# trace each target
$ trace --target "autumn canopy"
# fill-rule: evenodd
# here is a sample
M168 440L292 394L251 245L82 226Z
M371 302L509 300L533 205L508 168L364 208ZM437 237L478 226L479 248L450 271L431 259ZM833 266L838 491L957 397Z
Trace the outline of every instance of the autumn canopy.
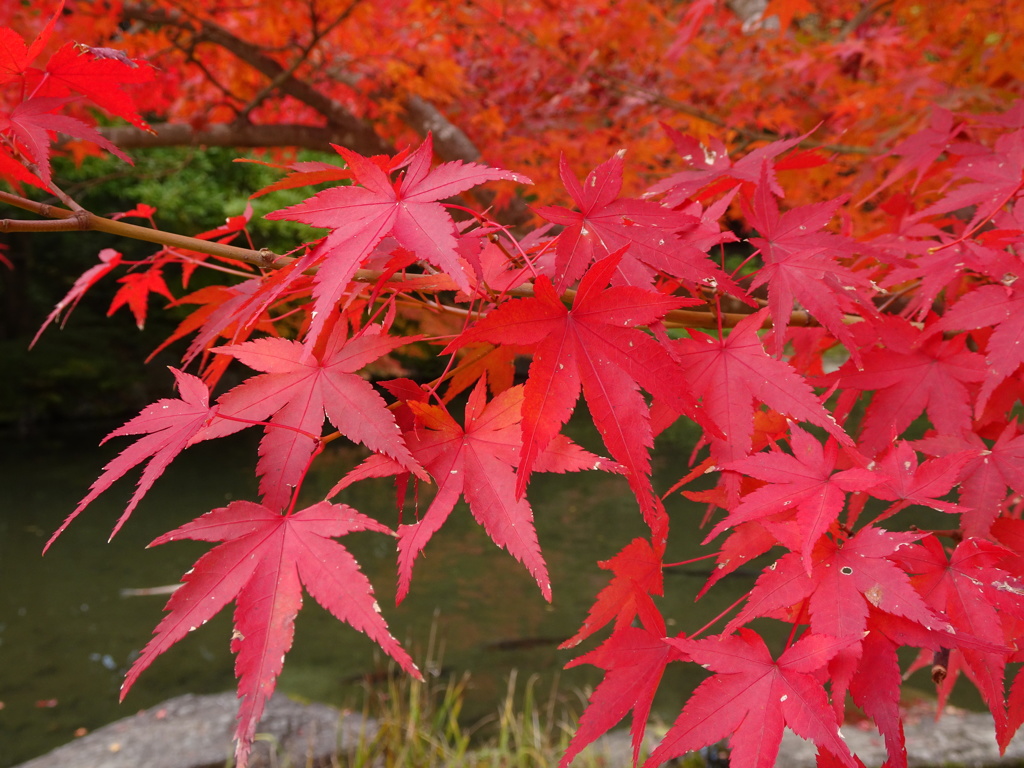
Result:
M619 475L649 533L608 554L609 580L566 648L605 637L574 660L604 669L562 764L632 711L635 760L662 672L669 663L697 663L708 671L646 766L729 738L736 768L772 767L785 727L816 744L821 766L858 765L839 733L848 698L875 724L894 768L907 767L900 701L906 646L932 671L941 703L965 676L991 709L1001 749L1024 722L1024 646L1024 432L1018 423L1024 394L1024 71L1024 11L1013 3L810 0L654 2L373 2L350 0L64 2L0 10L0 174L7 183L3 231L97 230L112 238L42 324L38 345L98 280L119 282L112 312L125 305L138 325L168 300L194 308L168 342L180 355L175 396L153 403L109 436L123 445L59 530L122 477L142 468L119 529L178 454L197 443L257 428L259 498L196 514L153 544L193 538L214 545L191 569L126 680L124 690L166 649L234 601L239 764L245 764L261 712L283 666L304 591L416 676L416 663L391 634L360 566L338 538L356 530L394 537L399 600L415 600L418 559L452 514L468 514L537 581L538 599L557 597L532 520L531 479L539 473L593 471ZM51 158L109 152L122 159L169 144L261 148L282 179L252 196L309 186L307 197L266 217L311 226L309 239L280 254L246 240L251 208L211 232L160 232L144 199L132 211L86 211L61 188ZM762 572L749 596L703 628L673 616L674 638L658 604L675 537L702 539L716 566L699 596L742 565ZM651 470L658 435L681 419L699 425L703 439L673 487L657 487ZM413 483L428 501L401 517L359 511L342 502L352 484L394 475L400 498ZM302 491L309 470L337 439L364 447L365 460L339 476L325 499ZM366 367L409 352L441 360L438 378L370 380ZM573 413L593 419L605 457L579 446L562 433ZM667 514L663 499L678 492L708 507L707 519ZM138 263L121 256L118 237L153 242L153 255ZM757 630L768 620L784 623L789 640L772 648ZM296 147L330 151L325 160L296 161ZM940 530L921 522L925 508L945 514ZM525 378L516 379L516 359L530 360Z

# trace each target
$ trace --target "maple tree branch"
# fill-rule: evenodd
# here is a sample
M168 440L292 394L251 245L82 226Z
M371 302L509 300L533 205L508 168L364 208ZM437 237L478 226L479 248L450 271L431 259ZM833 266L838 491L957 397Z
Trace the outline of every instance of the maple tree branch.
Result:
M223 27L204 19L189 19L179 12L157 10L130 3L124 6L124 17L162 26L170 26L191 33L197 41L209 42L224 48L268 78L270 83L256 98L264 100L273 88L304 103L326 118L327 127L318 129L311 126L291 126L294 137L288 137L289 131L276 132L268 126L243 128L250 107L243 108L240 119L226 134L236 138L232 141L214 127L207 129L199 137L187 126L173 128L177 138L190 138L189 143L247 146L301 146L322 150L330 143L336 143L365 155L394 154L394 149L377 134L372 123L357 117L340 103L307 82L296 77L295 70L306 57L300 57L289 70L262 52L259 47L239 38ZM418 95L410 94L401 99L407 124L421 135L433 134L435 151L442 160L471 162L480 159L481 153L465 132L445 117L438 108ZM132 126L103 132L118 146L168 146L138 135L141 131ZM349 14L358 3L354 1L341 16ZM170 126L153 126L158 131L170 131ZM327 34L337 24L331 24L320 36ZM260 141L251 138L254 134L263 134ZM296 138L305 139L300 145Z
M314 9L310 8L311 14L310 24L312 31L312 38L308 44L301 49L299 54L288 68L284 69L265 86L239 113L238 120L248 121L249 116L256 107L269 97L289 78L293 78L300 66L308 61L309 57L326 35L348 19L361 0L352 0L348 7L340 13L324 28L320 29Z
M266 249L254 250L200 239L104 218L85 211L72 211L0 191L0 201L47 218L53 221L0 219L0 232L95 231L245 262L266 269L280 268L293 261L292 257L280 255ZM672 310L665 315L664 322L669 327L705 328L734 327L750 315L742 313L717 313L710 308L704 310L684 309ZM789 325L806 326L817 324L807 311L796 310L790 314ZM358 270L352 280L370 283L376 282L383 273L370 270ZM510 296L522 298L535 295L531 284L505 292ZM434 308L447 312L465 313L464 309L436 303ZM575 290L569 289L561 296L564 302L571 305L576 294ZM762 327L766 329L773 325L767 317Z
M330 143L343 144L347 135L344 131L336 130L329 126L316 126L300 124L254 124L246 122L235 122L210 125L200 129L186 123L158 123L151 126L155 133L148 133L130 125L102 127L98 129L102 135L120 147L127 149L186 146L255 147L289 146L322 151L328 148Z
M842 41L852 34L866 21L874 14L886 6L892 4L894 0L879 0L876 2L866 2L859 10L840 30L836 36L837 41Z
M208 20L189 21L181 12L147 8L133 3L126 3L123 8L124 18L162 26L170 26L192 33L197 40L218 45L251 66L273 82L280 78L280 91L307 105L326 118L330 126L341 133L344 138L340 143L364 155L389 154L393 149L378 136L371 124L359 118L343 106L308 83L288 74L284 67L255 46L239 38L223 27Z
M74 231L96 231L153 243L241 261L265 268L279 268L292 260L266 249L255 250L209 241L104 218L85 211L74 211L34 201L0 190L0 201L47 218L59 220L51 227L42 227L49 222L4 220L0 225L5 232Z
M17 232L29 233L38 232L80 231L84 229L82 221L77 215L66 219L29 220L7 219L0 219L0 232L8 233Z

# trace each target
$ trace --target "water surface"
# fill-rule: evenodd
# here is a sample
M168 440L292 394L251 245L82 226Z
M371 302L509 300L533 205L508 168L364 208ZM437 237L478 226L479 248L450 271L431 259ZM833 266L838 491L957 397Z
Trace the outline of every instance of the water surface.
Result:
M153 663L120 706L118 692L124 674L160 619L166 596L122 597L122 590L173 584L210 545L183 541L146 550L153 538L233 499L256 499L253 475L256 432L193 447L173 463L112 542L105 542L133 487L137 471L97 499L42 558L42 544L83 495L109 459L129 443L125 437L96 448L105 428L25 441L11 438L0 449L0 718L0 768L26 760L73 738L76 728L90 730L176 695L233 689L230 607ZM574 651L557 651L557 643L575 633L608 575L595 562L612 556L645 528L623 479L591 471L569 475L536 475L529 488L538 532L552 578L554 601L547 605L526 569L492 544L461 503L416 563L410 596L395 607L395 541L379 534L358 533L340 540L351 549L369 577L392 630L422 666L443 666L443 674L472 673L466 719L493 712L513 668L522 679L539 674L541 692L556 680L566 691L595 684L601 676L590 666L561 671L564 664L594 642ZM367 677L386 669L386 661L367 638L333 619L307 595L278 689L302 698L358 707ZM749 589L752 581L742 577L721 583L704 602L692 603L704 579L697 565L668 575L669 597L660 603L673 632L693 630ZM394 527L398 515L390 480L363 482L338 499ZM704 509L677 496L667 502L675 525L668 561L700 555L696 523ZM656 486L666 488L685 471L692 437L679 429L660 439L656 456ZM303 491L312 502L362 457L356 449L336 449L322 458ZM673 666L658 697L667 717L674 717L685 690L696 683ZM435 623L440 659L424 659L431 628ZM600 445L585 425L577 425L574 436L594 449ZM415 501L410 497L402 514L415 515Z

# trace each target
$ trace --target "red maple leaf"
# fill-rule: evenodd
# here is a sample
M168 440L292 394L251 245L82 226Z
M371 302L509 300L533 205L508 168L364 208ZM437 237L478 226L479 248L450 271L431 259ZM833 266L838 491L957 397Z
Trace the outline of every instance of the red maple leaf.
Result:
M787 363L767 355L758 334L767 311L762 310L746 318L722 338L690 330L690 337L674 341L670 350L683 369L685 380L712 420L723 431L723 437L710 436L712 458L719 466L743 458L751 451L755 402L763 403L785 415L823 427L843 444L852 445L852 441L824 408L806 381ZM737 483L729 483L727 487L738 494ZM729 472L725 480L736 477Z
M874 464L874 468L881 476L881 482L867 491L872 497L895 502L877 518L889 517L900 509L912 504L927 506L946 513L967 513L966 509L958 505L940 500L957 484L960 471L970 456L965 453L954 453L941 458L930 459L919 465L917 454L908 441L899 441Z
M930 332L971 329L995 326L986 346L987 369L975 407L976 416L982 412L989 398L1000 383L1014 374L1024 360L1024 292L1014 287L990 285L980 287L963 297L944 315L931 326Z
M861 708L868 717L872 718L884 740L889 758L887 764L892 768L907 768L907 754L903 721L899 704L899 694L903 681L895 643L879 631L870 631L861 643L861 655L855 672L850 681L849 690L855 704ZM834 698L839 694L833 689Z
M947 151L950 144L963 128L963 123L954 125L953 116L949 111L934 105L929 125L895 145L885 156L898 156L902 158L887 175L883 182L864 199L869 199L897 181L911 171L916 171L916 177L911 188L915 190L938 157Z
M560 175L565 187L580 210L572 211L560 206L548 206L537 209L537 213L548 220L566 227L557 238L554 281L556 291L562 292L577 281L592 263L622 249L623 256L612 283L650 286L655 270L695 283L716 285L738 296L744 293L702 250L690 245L677 234L699 222L694 216L648 201L619 197L622 185L624 151L593 169L581 186L572 173L564 156L560 160ZM723 234L718 242L734 238Z
M5 146L0 146L0 174L14 185L22 183L41 188L46 189L46 185L38 176L27 169L23 163L21 152L16 159L12 151Z
M559 768L565 768L586 746L611 729L632 709L633 713L631 729L634 766L638 762L644 734L657 687L668 663L683 658L682 652L665 641L665 626L658 615L650 627L623 627L615 630L609 638L597 648L569 662L566 669L586 663L598 666L607 673L589 697L587 707L580 718L575 733L559 763Z
M164 297L173 302L174 298L167 286L162 276L162 270L159 264L153 264L143 271L137 272L130 272L117 280L122 285L115 294L108 309L107 316L111 316L122 306L128 306L134 317L138 328L143 330L146 319L150 294L155 293Z
M964 459L958 476L960 500L964 508L961 523L962 531L969 536L988 537L991 527L999 515L1009 488L1024 496L1024 435L1018 434L1018 428L1015 420L1006 426L991 448L975 432L967 432L957 436L945 435L926 438L914 443L921 450L935 456L963 455Z
M319 161L302 161L289 164L279 164L248 158L237 158L234 162L248 162L288 171L284 177L270 184L251 194L249 198L255 198L275 191L330 182L336 182L351 178L351 171L338 165Z
M232 649L237 655L235 669L241 703L238 714L235 759L239 768L244 768L259 718L273 690L294 636L294 620L302 602L302 586L336 618L370 637L407 672L422 680L415 664L390 632L374 597L371 585L348 550L330 539L357 531L366 530L392 534L389 528L345 505L322 502L285 516L254 502L238 501L210 512L152 541L150 547L181 539L225 542L201 557L182 580L184 586L174 592L164 609L168 612L155 629L154 635L130 668L121 690L122 701L140 674L161 654L189 633L208 621L233 599L236 604Z
M226 217L225 223L211 230L206 231L193 235L196 239L212 241L225 244L230 243L241 234L245 234L249 248L253 247L247 228L253 214L253 209L250 202L241 215ZM210 256L196 251L185 251L187 258L182 264L182 286L187 287L190 279L197 267ZM252 271L252 266L247 264L229 260L233 268ZM153 214L157 209L150 209ZM132 211L124 215L132 215Z
M44 321L30 343L30 348L35 345L42 333L50 323L55 322L62 312L67 311L62 325L81 299L95 283L122 263L122 254L113 249L105 248L98 255L100 263L96 264L88 269L78 277L70 290L54 308Z
M676 385L678 366L663 346L635 327L655 322L672 309L685 305L687 301L632 286L607 286L618 265L620 251L594 264L581 281L571 309L565 307L550 281L541 275L534 284L534 297L509 301L484 317L449 345L449 351L476 341L535 346L526 387L522 428L523 448L516 492L522 496L538 455L546 447L570 417L582 389L592 416L612 456L626 468L629 481L650 526L657 527L660 513L650 485L650 462L648 451L653 442L648 406L638 388L638 384L679 413L686 413L717 433L717 429L699 414L691 394Z
M869 470L857 468L834 472L838 457L838 448L832 439L824 446L794 423L791 427L792 455L777 450L759 453L729 464L724 467L765 481L765 485L745 495L738 506L713 528L705 541L709 541L726 529L751 520L758 520L778 537L782 533L774 523L795 520L798 532L797 541L787 542L784 535L779 539L791 549L801 553L805 570L810 573L812 560L811 554L818 541L837 519L844 505L847 492L864 490L876 484L880 478Z
M209 390L201 379L170 367L180 393L180 399L162 399L144 408L140 414L106 436L101 444L116 436L141 434L145 435L105 465L103 474L90 486L90 490L47 542L44 551L91 502L131 469L144 461L149 461L127 506L115 525L111 537L116 534L145 494L174 458L187 447L206 438L203 431L216 414L218 407L209 407Z
M415 559L448 518L459 498L464 496L475 518L499 547L505 549L524 565L537 582L545 599L551 600L551 585L534 526L532 509L525 497L516 498L514 468L519 462L519 438L524 396L522 385L501 392L490 403L486 402L486 381L482 376L468 399L463 428L444 407L409 399L406 404L417 422L404 435L413 457L425 467L437 484L436 495L420 521L398 527L398 584L396 600L400 602L408 594ZM562 472L586 469L615 469L614 464L601 459L564 438L551 445L538 462L547 471ZM328 494L329 498L352 483L365 478L404 474L408 470L393 460L377 455L369 458L340 481Z
M94 143L130 164L131 159L95 129L78 119L55 112L70 101L66 98L36 97L20 103L6 116L0 114L0 133L10 133L24 153L37 167L41 179L47 186L51 183L50 146L53 132L58 132Z
M807 572L798 553L792 552L779 559L759 577L743 609L725 628L726 633L758 616L774 615L778 610L795 605L809 598L810 626L814 633L859 640L865 635L870 606L918 623L926 628L948 630L950 626L926 604L912 586L910 578L890 557L898 550L904 550L924 535L920 533L900 533L867 526L845 541L822 538L814 550L812 570Z
M693 169L676 173L654 184L646 194L651 195L666 193L665 205L674 207L684 202L702 189L716 182L712 191L716 193L743 183L754 185L766 174L769 189L776 195L783 196L783 190L777 181L771 160L803 141L810 133L794 138L777 141L755 149L733 163L723 142L716 137L712 138L707 146L695 137L684 134L663 123L662 127L673 143L678 153Z
M867 454L874 455L892 443L922 412L926 413L940 434L957 434L971 427L970 385L984 380L989 370L980 354L967 350L965 334L947 340L928 329L922 331L905 319L892 315L859 324L852 332L862 351L860 365L848 360L838 371L823 378L824 383L835 383L844 390L874 390L862 423L859 446Z
M608 585L602 589L577 634L562 643L558 648L565 649L577 645L592 634L614 620L616 631L628 625L637 615L646 611L650 602L650 595L664 595L663 564L664 544L653 545L647 539L637 538L609 560L597 562L600 568L612 571L613 577Z
M257 466L263 503L273 509L284 509L301 479L322 432L325 416L345 437L396 459L404 468L426 477L406 446L393 416L382 396L356 371L407 342L409 338L387 336L378 325L367 326L351 338L346 338L347 324L338 319L331 334L313 353L300 342L278 338L265 338L213 350L231 356L263 374L251 378L218 398L221 419L211 426L209 437L222 437L271 418L259 447L260 459Z
M939 201L919 212L918 216L925 217L956 211L963 208L977 207L967 227L970 232L993 216L1020 191L1024 183L1024 128L1004 133L998 137L991 148L971 144L954 169L954 177L965 182L953 188Z
M132 66L133 62L126 63L111 58L99 57L87 52L80 52L73 43L69 42L55 52L46 65L45 73L39 71L40 84L35 96L64 98L72 94L80 94L108 113L122 118L144 130L151 129L138 113L134 101L126 87L140 85L153 80L153 69L148 66Z
M381 240L390 234L402 246L451 277L467 295L471 292L469 279L457 251L457 231L451 217L438 201L458 194L488 180L512 180L521 183L532 183L529 179L518 174L473 163L448 162L431 171L432 139L429 133L421 146L409 156L404 176L394 183L376 162L343 147L335 147L348 164L353 178L360 186L341 186L328 189L297 205L269 214L266 218L294 220L331 230L324 241L315 248L304 268L318 265L313 292L315 300L309 334L311 339L317 339L326 318L347 287L351 278Z
M463 348L458 367L453 372L446 391L445 400L449 401L458 394L474 385L479 378L486 375L492 392L500 392L514 385L516 357L524 353L513 345L498 346L486 343L468 345Z
M890 266L881 283L884 288L905 291L910 286L916 287L909 294L904 316L923 321L933 309L940 294L945 292L948 300L976 287L977 274L988 276L994 282L999 282L1008 274L1017 274L1020 263L1005 243L996 243L997 247L989 247L982 240L990 236L999 236L999 232L992 230L973 238L957 237L940 226L943 222L921 221L908 217L903 219L890 231L873 240L872 244Z
M779 544L778 540L760 524L754 521L737 525L723 543L716 557L716 565L697 596L699 600L716 583L745 564Z
M785 726L831 753L849 768L855 768L856 763L840 733L837 721L822 684L824 668L837 653L851 644L852 638L841 639L810 633L788 648L774 661L762 638L744 627L737 635L711 637L703 640L670 638L664 641L679 649L693 661L717 673L700 684L663 740L643 767L654 768L672 758L714 743L727 736L731 737L730 765L734 768L770 768L774 766Z
M232 343L246 341L257 327L271 335L278 335L268 310L277 302L286 302L291 296L290 291L308 292L308 277L295 277L293 267L296 261L287 266L264 275L232 285L222 286L209 286L177 300L175 304L200 304L199 308L185 320L165 343L199 329L182 359L186 363L207 352L221 337ZM211 382L217 379L216 370L224 368L230 359L225 355L220 361L215 360L205 368L204 377Z
M769 183L769 164L766 160L748 215L750 224L757 229L759 237L749 238L765 264L755 274L750 286L751 290L767 283L770 310L775 323L773 355L780 358L786 339L786 331L795 300L853 352L857 349L844 318L844 313L870 314L874 311L870 299L875 290L868 278L844 265L838 258L852 255L852 240L821 230L834 216L844 198L804 206L781 213Z
M948 557L938 538L931 534L922 541L922 546L898 554L904 568L917 574L912 581L927 603L946 616L956 630L1000 647L1004 642L1001 611L1006 610L1015 615L1021 614L1020 596L1024 594L1024 583L998 567L1012 552L999 545L976 538L964 539ZM1004 677L1007 653L964 647L960 651L995 720L997 739L1004 748L1012 733L1009 729L1004 693Z
M13 30L7 27L0 27L0 84L6 83L21 77L46 45L50 38L57 21L62 16L65 0L61 0L53 15L30 46L26 46L24 39Z

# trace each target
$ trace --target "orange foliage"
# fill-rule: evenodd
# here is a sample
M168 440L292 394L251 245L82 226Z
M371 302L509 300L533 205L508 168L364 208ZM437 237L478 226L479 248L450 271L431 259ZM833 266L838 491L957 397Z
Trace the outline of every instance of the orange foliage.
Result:
M933 105L955 111L983 112L1001 109L1024 92L1019 52L1024 44L1024 9L1014 2L879 0L772 0L763 16L742 17L732 9L749 3L590 0L586 2L467 0L361 2L357 0L255 0L228 3L205 0L151 0L145 3L76 3L66 8L55 37L121 49L158 67L158 85L138 95L143 112L170 122L187 122L195 128L232 121L324 125L326 117L270 80L201 25L210 23L368 122L393 147L419 140L405 119L406 98L417 95L436 107L476 145L486 162L531 174L538 183L537 196L548 201L562 192L551 169L561 151L580 175L621 147L629 147L635 193L651 178L642 174L676 161L659 121L699 137L723 136L731 152L819 127L808 142L840 154L839 172L858 173L865 191L879 182L885 169L862 161L927 124ZM54 9L43 2L32 11L9 4L0 21L31 36ZM828 198L834 167L806 174L795 203Z

